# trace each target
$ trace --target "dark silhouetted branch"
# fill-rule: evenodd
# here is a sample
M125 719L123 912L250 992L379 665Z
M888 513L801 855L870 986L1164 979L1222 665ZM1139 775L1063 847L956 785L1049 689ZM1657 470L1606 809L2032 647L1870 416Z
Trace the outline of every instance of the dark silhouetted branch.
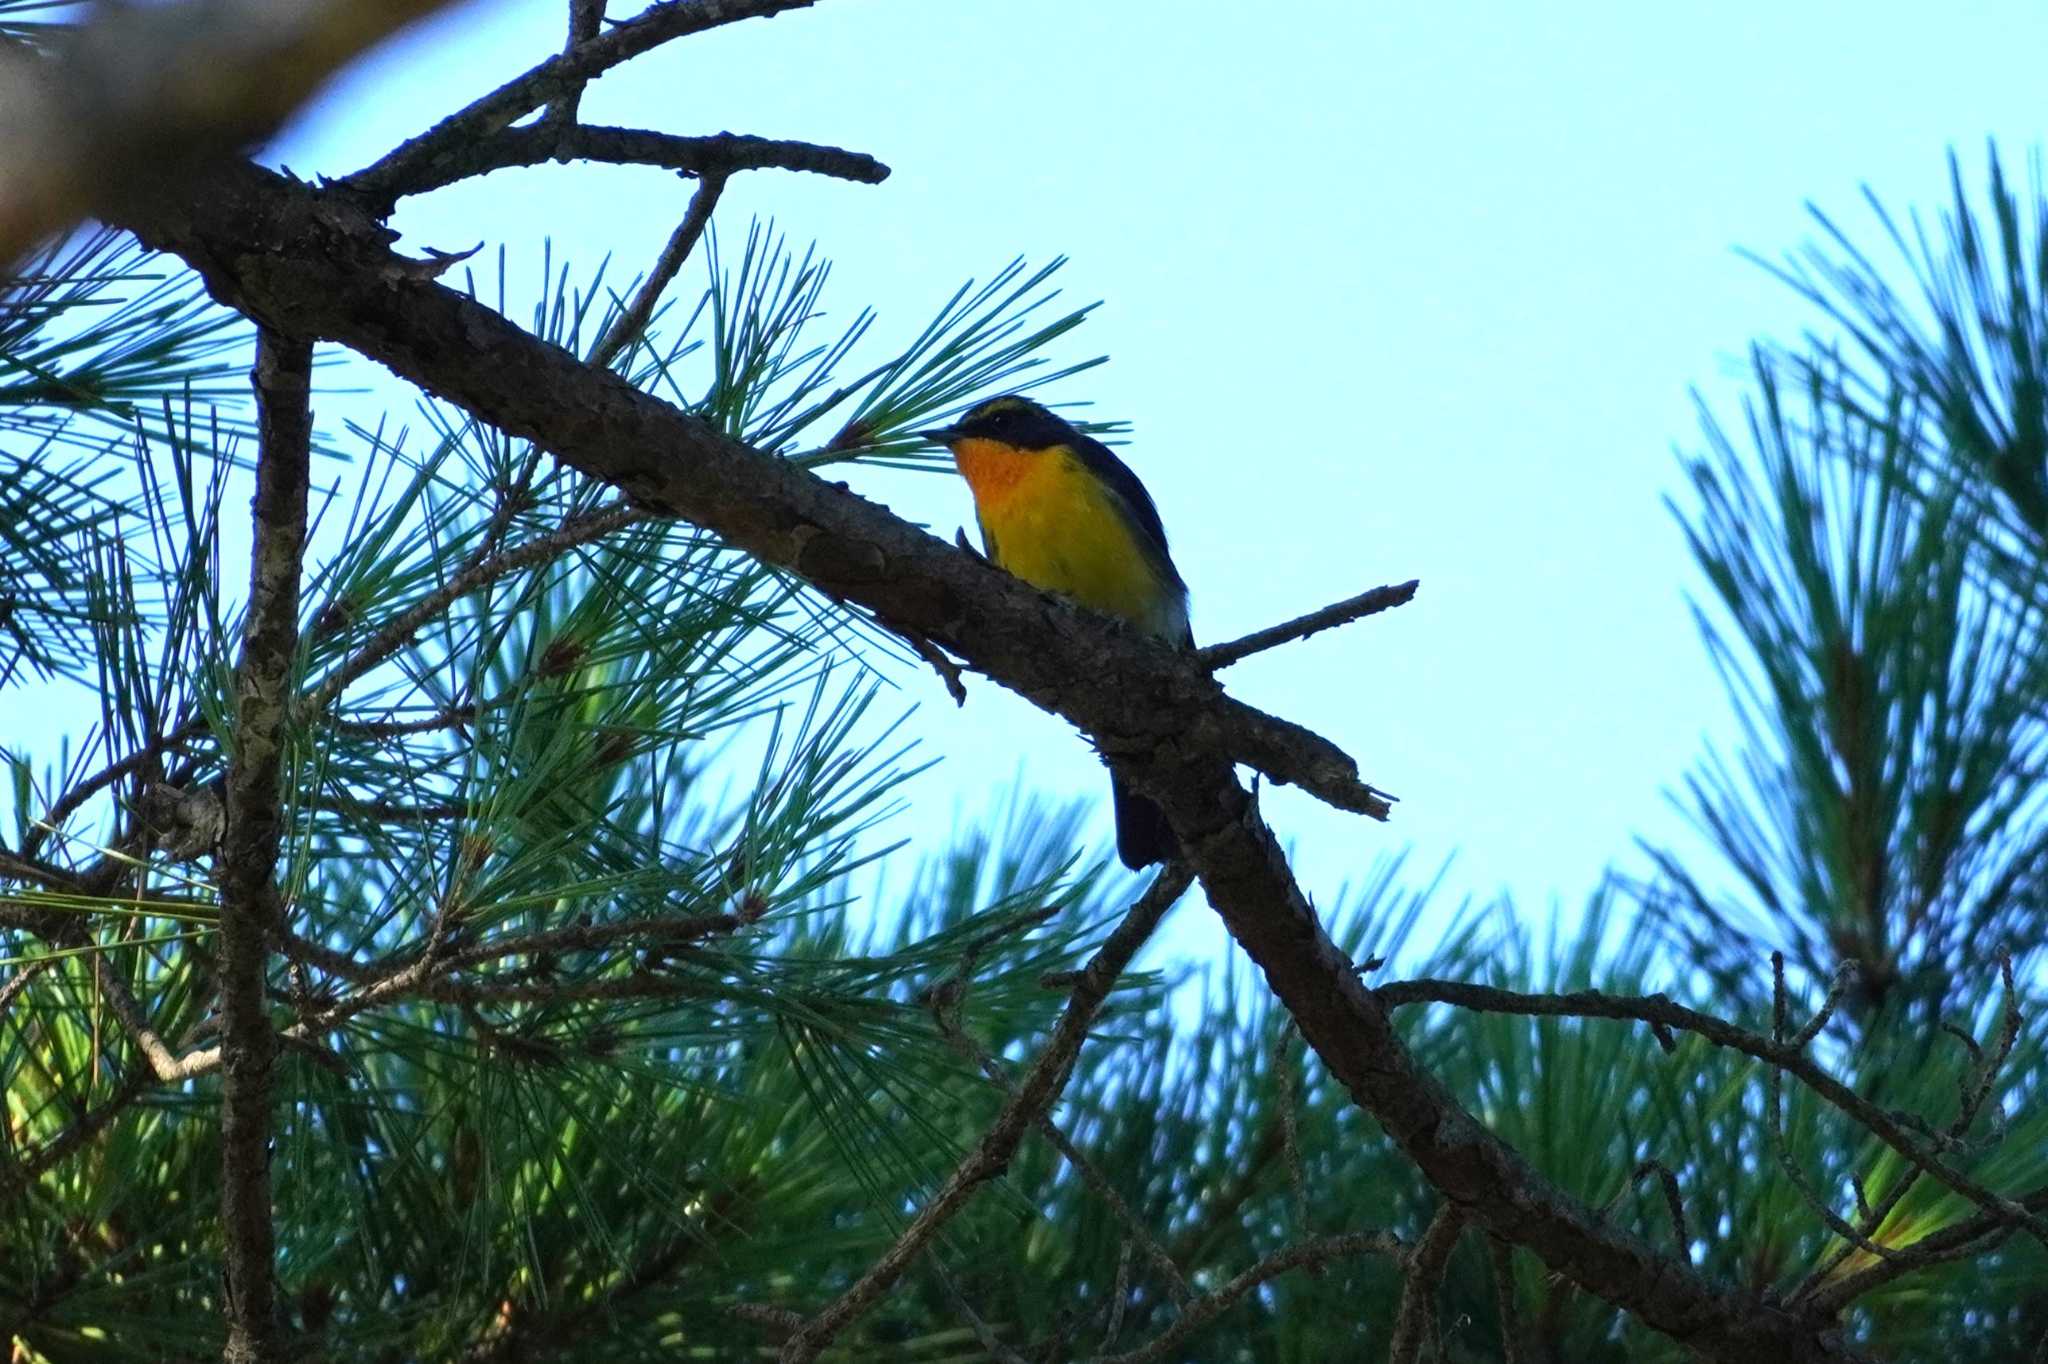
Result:
M1116 1189L1046 1112L1039 1113L1035 1125L1047 1142L1061 1155L1125 1230L1125 1259L1132 1245L1139 1246L1166 1282L1169 1295L1175 1303L1186 1303L1194 1293L1179 1267ZM960 1024L959 1017L974 953L972 949L956 977L957 989L933 991L932 1010L941 1033L962 1056L977 1066L994 1085L1013 1096L1016 1086L1006 1067ZM1127 1278L1128 1264L1120 1272L1120 1279ZM1122 1289L1115 1300L1121 1305Z
M434 163L431 174L418 177L405 192L410 195L501 170L557 162L579 161L658 168L709 179L745 171L774 169L815 174L867 184L879 183L888 177L890 168L868 154L807 142L730 133L698 136L676 135L645 129L546 122L504 130L473 145L454 149Z
M706 30L755 17L768 17L810 5L814 0L665 0L521 74L348 178L345 185L386 214L398 198L414 192L419 184L436 183L443 160L461 156L480 141L510 128L517 120L549 103L582 90L592 78L662 44Z
M579 46L596 38L601 30L608 0L569 0L568 36L563 51L564 57L573 54ZM561 95L549 103L544 118L547 122L574 122L579 111L581 98L587 85L587 79L574 84Z
M618 357L642 337L662 294L679 271L706 228L725 185L727 175L722 169L705 172L681 220L655 263L627 306L613 321L590 354L590 364L608 369Z
M1975 1061L1974 1074L1961 1082L1958 1113L1943 1135L1950 1142L1960 1141L1974 1125L2016 1043L2023 1022L2009 953L2000 953L1999 962L2004 998L2000 1029L1988 1058L1968 1033L1959 1033ZM1851 1237L1792 1293L1791 1300L1833 1301L1831 1292L1856 1282L1855 1276L1843 1274L1843 1265L1884 1227L1888 1219L1923 1175L1917 1166L1895 1176L1876 1205L1868 1205L1860 1179L1856 1183L1860 1213ZM1915 1252L1924 1253L1925 1241L1904 1248L1890 1247L1873 1259L1907 1267L1916 1267ZM1923 1263L1930 1265L1966 1252L1964 1240L1953 1254L1938 1249ZM2022 1205L2037 1212L2042 1210L2034 1200L2022 1200ZM1869 1285L1875 1287L1889 1279L1878 1278ZM1853 1299L1853 1295L1833 1304L1837 1307ZM2007 1228L2011 1223L2001 1219L1996 1225Z
M1398 585L1379 587L1278 625L1257 631L1233 641L1197 650L1197 659L1212 671L1222 669L1253 655L1405 604L1413 599L1419 587L1419 580L1412 580Z

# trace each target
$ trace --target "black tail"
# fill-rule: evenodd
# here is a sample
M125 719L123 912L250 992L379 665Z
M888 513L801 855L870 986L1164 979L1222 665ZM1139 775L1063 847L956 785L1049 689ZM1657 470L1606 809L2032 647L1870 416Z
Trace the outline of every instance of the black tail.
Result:
M1121 778L1112 773L1112 792L1119 857L1128 868L1136 870L1177 857L1181 851L1161 808L1150 799L1128 788Z

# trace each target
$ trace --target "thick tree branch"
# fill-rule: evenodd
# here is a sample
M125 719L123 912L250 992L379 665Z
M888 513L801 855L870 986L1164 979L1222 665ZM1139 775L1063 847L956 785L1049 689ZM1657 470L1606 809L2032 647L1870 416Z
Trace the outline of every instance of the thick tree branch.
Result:
M226 1247L224 1298L229 1330L226 1364L264 1364L287 1357L278 1329L269 1161L272 1069L277 1045L265 996L270 937L284 925L275 871L281 836L280 773L289 709L307 515L311 427L311 342L264 328L260 332L255 377L260 445L257 472L250 596L237 672L233 752L227 775L227 819L218 868L221 896L221 1003L224 1067L222 1122L223 1174L222 1217Z
M985 1182L1002 1173L1027 1129L1056 1101L1071 1073L1090 1026L1120 975L1191 881L1187 867L1169 863L1089 961L1040 1054L981 1138L883 1256L855 1283L787 1340L779 1356L783 1364L804 1364L815 1359L848 1325L873 1306L922 1252L946 1222L962 1208Z

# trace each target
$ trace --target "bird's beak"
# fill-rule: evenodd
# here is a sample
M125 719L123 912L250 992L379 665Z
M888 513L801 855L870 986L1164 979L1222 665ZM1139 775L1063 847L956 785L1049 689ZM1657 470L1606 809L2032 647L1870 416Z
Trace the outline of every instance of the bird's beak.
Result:
M915 434L934 444L944 446L950 446L957 437L957 428L951 426L920 431Z

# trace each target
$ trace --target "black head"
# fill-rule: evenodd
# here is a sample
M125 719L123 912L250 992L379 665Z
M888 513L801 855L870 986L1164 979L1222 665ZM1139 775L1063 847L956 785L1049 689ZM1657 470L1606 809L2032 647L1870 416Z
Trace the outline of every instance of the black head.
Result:
M969 411L951 426L919 433L931 441L949 446L961 440L978 439L994 441L1022 450L1040 450L1075 442L1080 435L1071 425L1036 402L1018 395L1006 395L985 401Z

